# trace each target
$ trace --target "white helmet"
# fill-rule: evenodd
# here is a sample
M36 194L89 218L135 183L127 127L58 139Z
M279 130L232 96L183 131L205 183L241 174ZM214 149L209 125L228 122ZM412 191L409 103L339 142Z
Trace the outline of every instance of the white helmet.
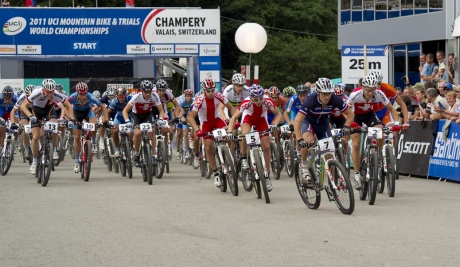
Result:
M334 91L334 87L335 87L331 80L327 78L319 78L317 82L316 83L316 90L320 92L327 93L333 93Z
M232 77L232 83L242 85L246 83L246 79L245 76L240 73L235 73Z
M367 75L374 76L377 80L378 82L380 85L383 80L383 75L378 71L374 70L372 71Z
M56 84L54 80L50 79L44 79L42 83L42 88L45 90L50 91L54 91L56 88Z
M377 87L379 83L377 77L373 76L375 75L368 74L368 75L364 77L362 81L362 85L368 87Z

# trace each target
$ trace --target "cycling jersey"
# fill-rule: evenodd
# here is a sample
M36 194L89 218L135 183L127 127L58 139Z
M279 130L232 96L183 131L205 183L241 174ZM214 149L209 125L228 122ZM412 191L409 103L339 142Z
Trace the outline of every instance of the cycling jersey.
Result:
M49 100L44 96L42 91L42 87L38 87L27 97L27 101L36 107L43 108L48 107L46 106L54 105L54 101L60 102L64 103L66 100L65 96L64 96L60 94L56 91L54 91L51 99Z
M22 104L26 99L27 98L26 94L22 94L18 99L15 105L17 109L18 108L19 109ZM30 109L31 107L32 109L32 104L29 104L27 107Z
M129 102L133 107L132 110L134 114L141 114L141 115L145 114L150 113L153 107L156 106L161 105L161 101L157 93L153 92L152 92L149 99L145 99L142 93L137 94L133 96Z
M319 97L316 93L313 93L305 100L299 112L305 115L305 120L312 124L317 124L327 122L330 114L333 110L337 108L340 112L344 112L347 108L347 104L343 100L342 98L333 94L328 102L324 108L322 103L320 102Z
M114 112L118 115L122 115L123 110L128 103L132 98L132 96L126 96L124 103L122 103L117 99L119 98L114 98L110 103L108 106L108 108L112 110L112 112Z
M363 89L361 88L356 88L359 90L356 90L351 93L349 98L347 102L349 106L351 106L353 111L357 115L366 114L372 111L373 111L374 105L376 103L382 103L386 106L389 102L390 101L388 99L382 91L378 90L375 91L375 93L372 98L368 101L367 102L364 98Z
M238 94L235 90L233 86L233 84L232 84L230 85L229 85L224 89L223 94L228 100L232 105L232 106L236 108L241 104L243 100L250 96L250 88L246 85L243 86L242 92Z
M10 114L13 108L17 102L18 100L18 98L16 94L14 94L12 98L9 102L10 103L5 103L5 99L3 98L3 94L0 94L0 117L2 117L5 121L9 119L10 119Z
M90 109L93 104L99 107L101 104L101 102L89 92L87 94L87 98L84 103L81 103L79 97L78 93L75 92L67 98L70 104L72 104L74 110L81 111L85 111L89 109Z
M392 104L394 103L396 98L398 95L397 91L390 85L386 83L382 83L380 88L378 88L376 89L382 91ZM377 114L377 112L383 110L385 107L386 106L382 104L384 103L376 103L374 106L374 110Z
M286 108L286 104L284 100L281 96L279 96L275 104L275 106L279 108L280 112L284 112ZM275 117L274 113L270 110L267 110L267 116L268 122L270 125Z
M297 94L294 94L289 100L287 104L286 111L289 115L290 120L293 121L300 110L302 106L302 103L300 99Z
M338 108L334 108L336 109L333 109L331 113L331 117L338 118L343 118L344 116L342 111ZM340 97L344 100L345 104L348 100L348 96L344 95L340 96L338 97Z
M261 106L258 106L253 103L250 97L247 97L240 105L239 109L242 113L242 123L246 123L250 125L255 127L258 132L264 131L268 129L269 121L268 122L267 112L269 111L273 112L275 108L275 104L273 100L264 94Z
M207 98L204 94L199 96L195 101L193 105L193 110L198 112L198 116L201 123L214 120L220 117L218 110L219 103L223 103L225 106L228 102L228 100L221 92L215 92L215 96L211 99Z
M187 116L188 113L191 108L192 105L194 101L193 97L190 101L190 102L187 103L185 99L184 99L179 103L180 107L184 110L184 116Z

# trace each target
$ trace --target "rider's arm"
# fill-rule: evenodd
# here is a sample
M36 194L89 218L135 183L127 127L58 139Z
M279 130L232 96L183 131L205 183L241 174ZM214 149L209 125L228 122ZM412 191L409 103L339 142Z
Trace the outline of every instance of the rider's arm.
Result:
M21 104L20 108L23 113L28 117L32 116L33 114L29 111L27 107L30 103L27 99Z
M15 115L15 112L20 109L15 105L10 113L10 118L12 123L17 123L17 119Z
M305 118L305 115L303 113L299 112L298 112L294 120L294 132L297 137L297 138L301 138L301 128L302 122Z
M404 123L408 123L409 121L408 110L406 105L400 96L398 95L395 99L396 103L400 106L402 114L403 114L404 122ZM394 118L395 120L397 119L395 118Z
M108 107L107 107L103 110L103 114L104 118L109 118L109 113L111 110L110 106ZM105 104L104 105L105 107Z
M342 113L346 116L346 120L344 125L349 126L350 126L350 125L354 120L354 116L355 116L353 111L352 111L350 107L346 107L348 108Z
M290 125L294 123L290 120L290 114L289 114L290 112L285 111L283 114L284 120L288 123L286 124Z
M175 117L179 117L179 118L183 116L184 112L183 108L180 106L176 99L175 99L172 101L175 106Z
M222 103L220 103L218 109L220 117L224 120L224 121L228 119L228 118L224 111L226 106Z
M229 124L228 128L228 132L232 132L235 124L238 118L241 116L242 112L238 109L237 109L231 118Z
M388 103L386 106L389 111L391 112L392 116L395 120L395 121L399 118L396 110L391 103ZM407 108L406 111L407 113Z
M225 104L225 108L226 106L232 116L235 114L235 109L230 102L228 102Z
M125 106L125 107L122 112L124 120L127 122L129 121L129 113L131 110L133 106L133 104L129 103Z
M282 112L280 111L278 107L275 107L272 112L276 115L272 122L272 125L275 125L279 123L283 118Z
M65 100L65 101L61 103L67 108L68 114L71 119L75 119L74 113L73 112L73 108L69 101Z
M198 113L196 110L192 110L190 111L189 112L187 118L188 123L189 123L196 132L197 130L198 132L199 128L196 122L195 121L195 117L196 117Z
M63 102L57 102L56 104L60 107L61 111L61 115L60 118L64 118L67 113L65 106L61 103Z

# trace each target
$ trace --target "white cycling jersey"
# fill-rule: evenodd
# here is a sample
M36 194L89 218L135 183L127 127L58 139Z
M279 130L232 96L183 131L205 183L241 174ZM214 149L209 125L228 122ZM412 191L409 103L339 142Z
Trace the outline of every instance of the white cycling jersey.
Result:
M20 107L25 100L26 100L27 96L24 94L22 94L18 99L15 105L17 108L21 108ZM32 108L32 104L30 104L26 107L31 108Z
M51 99L47 99L43 94L42 89L42 87L38 87L27 97L27 101L32 104L32 105L37 107L44 108L50 105L54 105L54 102L60 102L64 103L66 101L66 97L62 95L56 91L54 91Z
M238 94L234 89L233 84L229 85L224 89L223 94L234 107L237 108L241 104L243 100L250 96L250 88L246 85L243 86L242 92Z
M215 92L215 96L211 99L207 98L204 94L199 96L195 101L193 105L193 110L198 112L198 116L201 123L214 120L220 117L218 110L220 103L227 104L228 100L223 94L219 92Z
M154 105L155 106L161 105L161 101L157 93L153 92L152 92L149 99L145 99L142 93L136 94L134 95L128 103L132 105L133 106L132 111L133 113L137 114L142 115L150 113Z

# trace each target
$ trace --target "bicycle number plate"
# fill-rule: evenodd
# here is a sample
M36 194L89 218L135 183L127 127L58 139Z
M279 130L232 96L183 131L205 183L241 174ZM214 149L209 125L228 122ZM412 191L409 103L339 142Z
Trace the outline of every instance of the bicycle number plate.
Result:
M321 152L333 152L335 151L335 147L332 136L328 138L322 139L318 141L320 148Z
M58 131L58 123L56 122L46 122L44 126L44 128L46 132L50 132L57 133Z
M140 127L141 132L151 132L152 130L152 125L149 123L142 123L139 125Z
M225 130L223 129L215 129L217 130L213 130L213 133L212 131L214 138L216 138L217 139L225 137L227 135Z
M332 132L332 136L337 136L341 133L342 129L332 129L331 132Z
M252 132L245 135L247 145L251 146L256 145L260 145L260 137L258 132Z
M32 133L31 126L30 124L26 124L25 126L24 124L24 130L26 134L28 134Z
M125 124L120 124L119 127L119 131L122 133L126 133L130 132L130 128Z
M289 133L291 132L289 126L290 125L284 125L280 127L281 131L281 133Z
M382 137L382 128L373 127L369 127L368 130L368 137L373 138L375 134L376 136L377 139L381 139Z
M84 130L95 131L95 124L93 123L83 123L82 129Z

